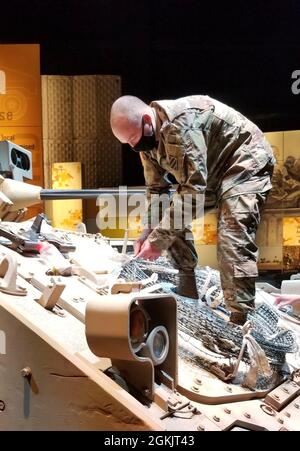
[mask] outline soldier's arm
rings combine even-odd
[[[147,209],[142,221],[145,229],[151,229],[157,226],[162,216],[162,204],[159,200],[158,197],[163,194],[169,197],[170,193],[171,184],[167,177],[167,172],[153,159],[149,153],[145,152],[141,152],[140,155],[144,171],[144,175],[147,191],[146,193],[147,197]]]
[[[170,163],[176,165],[175,168],[179,185],[178,189],[173,198],[171,206],[165,211],[161,221],[149,236],[149,240],[152,244],[161,249],[167,249],[172,243],[175,237],[174,231],[184,229],[191,223],[192,219],[199,217],[203,214],[206,184],[207,180],[207,147],[202,130],[208,118],[206,114],[193,110],[185,113],[176,118],[165,132],[165,145]]]

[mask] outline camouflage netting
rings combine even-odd
[[[177,295],[178,305],[178,323],[179,331],[197,340],[212,354],[218,359],[236,359],[239,354],[243,339],[242,329],[222,318],[229,314],[222,303],[217,307],[218,312],[207,305],[206,292],[212,293],[209,300],[220,297],[221,291],[219,272],[208,267],[198,267],[196,271],[197,284],[201,302]],[[286,353],[292,353],[297,350],[296,337],[290,330],[284,329],[278,326],[279,316],[276,309],[271,305],[263,303],[254,311],[248,314],[248,318],[251,322],[253,327],[251,334],[264,351],[267,357],[272,370],[278,374],[283,371]],[[158,281],[161,285],[160,292],[169,292],[175,287],[176,279],[176,274],[167,258],[162,257],[154,262],[143,260],[132,260],[123,269],[119,276],[127,280],[143,280],[154,272],[158,274]],[[194,358],[183,349],[179,349],[180,358],[192,361],[205,367],[208,360],[202,352],[203,358],[199,360],[199,356]],[[249,363],[249,357],[246,351],[243,358],[244,362]],[[222,312],[223,316],[218,314]]]

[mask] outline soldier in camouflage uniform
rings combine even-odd
[[[203,194],[208,199],[214,198],[218,211],[218,259],[225,302],[231,313],[231,321],[243,324],[248,310],[254,308],[255,292],[255,278],[258,274],[257,269],[258,249],[255,243],[255,237],[260,218],[260,210],[271,187],[271,177],[275,161],[271,148],[260,129],[248,119],[230,107],[207,96],[196,95],[172,100],[153,101],[149,106],[133,96],[123,96],[114,103],[111,113],[111,124],[114,135],[122,142],[130,144],[133,149],[140,152],[148,192],[149,202],[148,213],[158,208],[156,203],[151,201],[151,194],[168,193],[171,185],[167,177],[168,172],[173,174],[179,185],[170,207],[164,212],[152,229],[145,229],[137,244],[136,253],[138,257],[153,259],[157,258],[163,250],[167,250],[175,266],[179,271],[179,284],[177,290],[179,294],[197,298],[194,270],[197,264],[197,256],[192,239],[186,240],[185,222],[179,231],[174,225],[175,217],[185,197],[189,197],[194,219],[197,214],[195,206],[195,196]]]

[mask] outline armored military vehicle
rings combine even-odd
[[[52,228],[43,214],[22,222],[25,208],[44,199],[96,196],[102,192],[90,191],[66,192],[43,189],[23,182],[22,177],[31,178],[31,154],[15,145],[14,152],[2,143],[0,150],[1,169],[0,194],[0,430],[204,431],[245,430],[298,430],[300,422],[300,321],[296,310],[279,310],[274,304],[274,293],[279,290],[265,283],[257,285],[257,307],[243,327],[232,324],[223,303],[218,271],[205,267],[197,268],[199,301],[175,295],[176,271],[164,256],[155,262],[134,259],[130,254],[118,252],[101,234],[89,234],[82,224],[74,232]],[[297,280],[293,280],[293,291],[299,290]]]

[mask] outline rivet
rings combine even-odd
[[[289,394],[289,390],[287,388],[283,387],[282,389],[285,393]]]
[[[4,411],[6,406],[5,405],[4,401],[0,400],[0,411]]]
[[[205,431],[205,427],[201,425],[198,425],[197,428],[198,431]]]
[[[197,385],[193,385],[192,388],[194,391],[199,391],[199,387]]]
[[[231,414],[231,410],[227,408],[225,408],[224,411],[226,414]]]
[[[21,290],[24,290],[25,292],[26,288],[24,286],[20,285],[16,286]]]
[[[294,402],[294,407],[297,409],[299,409],[299,404],[295,403]]]
[[[246,412],[245,414],[244,412],[244,416],[248,419],[252,418],[251,417],[251,415],[250,414]]]
[[[265,404],[261,404],[260,406],[264,413],[266,413],[266,414],[271,416],[275,416],[275,411],[272,407]]]
[[[200,378],[196,378],[195,381],[197,384],[201,385],[202,384],[202,380]]]
[[[227,388],[226,386],[226,390],[231,393],[232,392],[232,388],[228,386]]]
[[[274,396],[273,394],[274,398],[279,400],[280,398],[278,395],[274,394]]]
[[[291,414],[288,412],[286,412],[283,414],[289,418],[291,417]]]
[[[277,421],[281,424],[285,423],[284,422],[282,418],[278,418],[278,420]]]
[[[216,416],[213,416],[214,421],[219,422],[220,422],[220,418]]]

